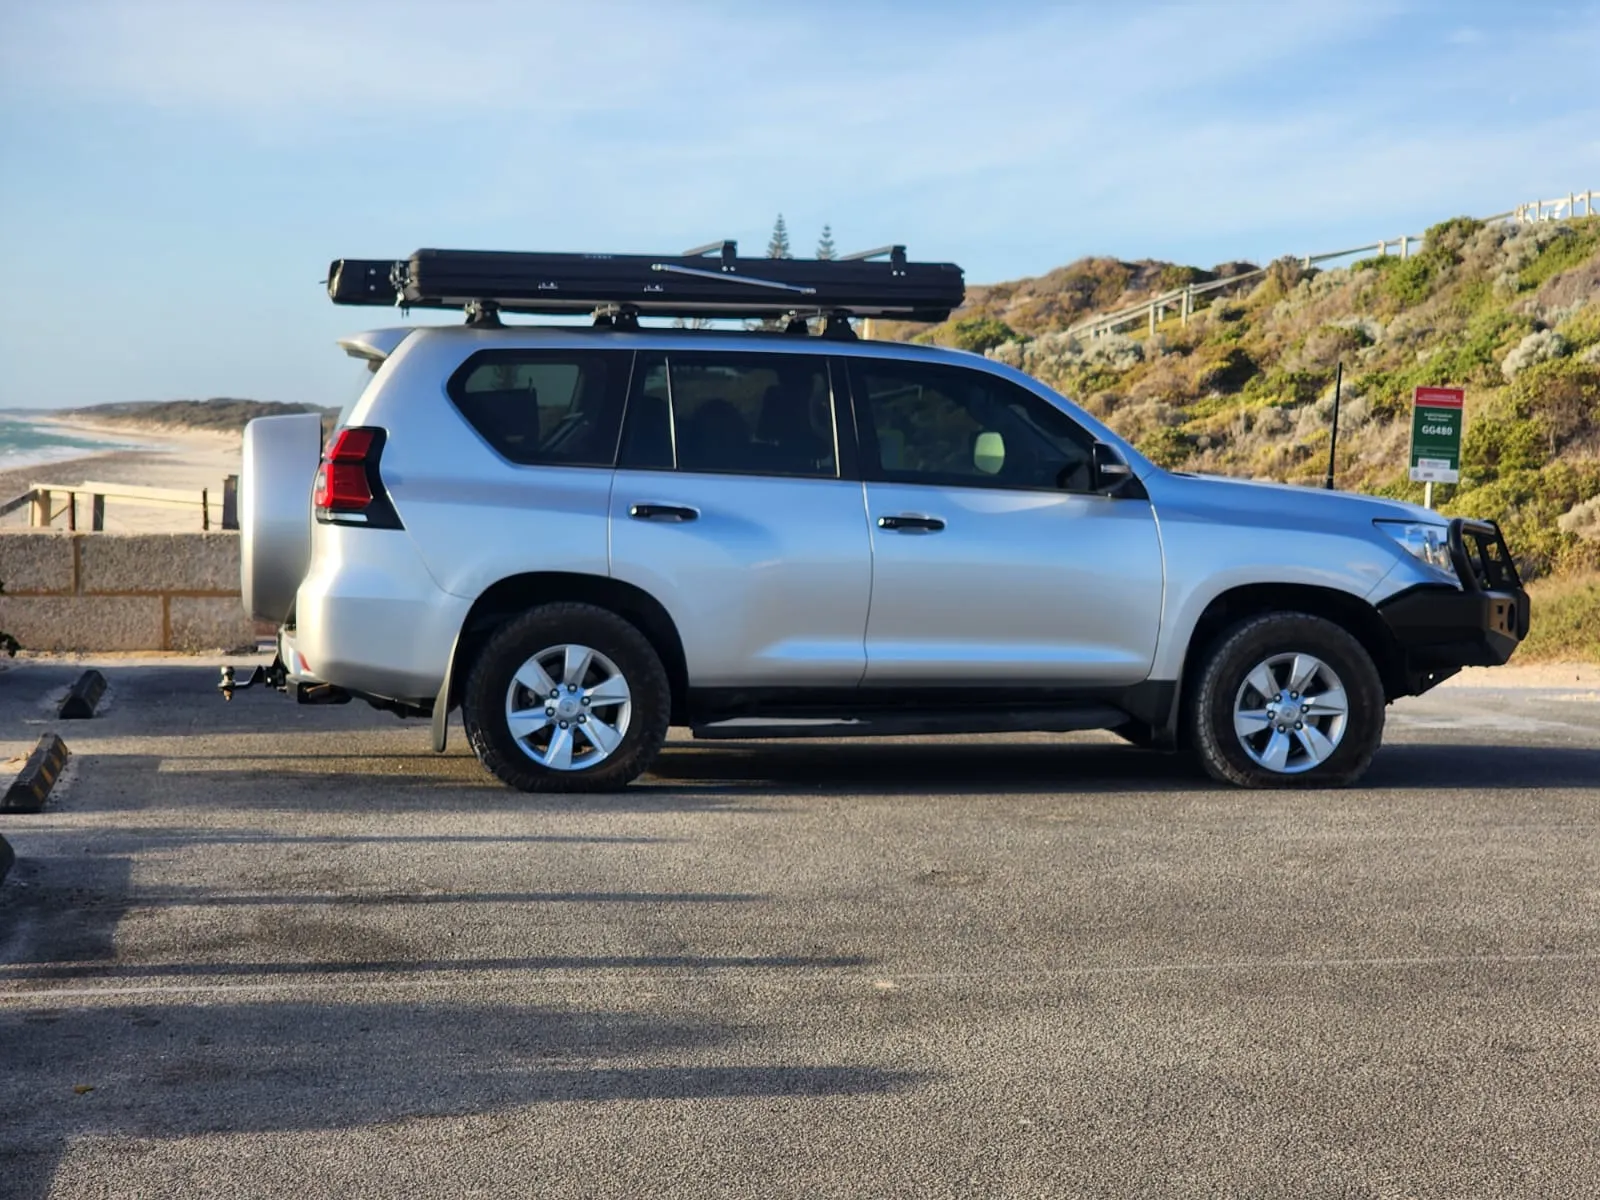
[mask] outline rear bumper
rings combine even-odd
[[[326,682],[351,693],[417,704],[431,703],[444,676],[456,635],[472,601],[443,592],[430,577],[405,532],[321,525],[317,529],[312,567],[297,593],[294,634],[280,640],[280,651],[292,682]]]
[[[1450,530],[1450,551],[1462,586],[1419,585],[1385,601],[1377,607],[1403,655],[1409,690],[1418,694],[1465,666],[1495,666],[1504,664],[1527,635],[1530,617],[1529,602],[1498,528],[1491,523],[1454,520]]]

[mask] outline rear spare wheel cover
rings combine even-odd
[[[321,417],[316,413],[257,418],[247,424],[243,437],[239,505],[242,603],[247,612],[257,619],[281,622],[289,615],[299,586],[309,566],[311,551],[311,496],[322,447]]]

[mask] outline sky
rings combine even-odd
[[[1600,3],[1095,3],[705,2],[414,0],[0,0],[0,408],[223,396],[341,405],[361,376],[332,344],[340,334],[397,322],[384,311],[333,307],[320,286],[335,257],[401,258],[420,247],[673,253],[725,236],[760,254],[781,211],[797,253],[809,254],[826,222],[841,252],[903,242],[914,259],[960,262],[972,283],[1037,274],[1090,253],[1200,264],[1327,251],[1413,233],[1454,214],[1485,215],[1600,184]]]

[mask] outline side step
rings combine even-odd
[[[705,740],[879,737],[1024,732],[1068,732],[1111,728],[1129,722],[1128,714],[1109,705],[1066,709],[1001,711],[919,712],[873,714],[840,718],[744,717],[690,726],[693,738]]]

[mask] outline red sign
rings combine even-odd
[[[1414,390],[1414,407],[1423,407],[1464,408],[1464,389],[1439,387],[1419,386]]]

